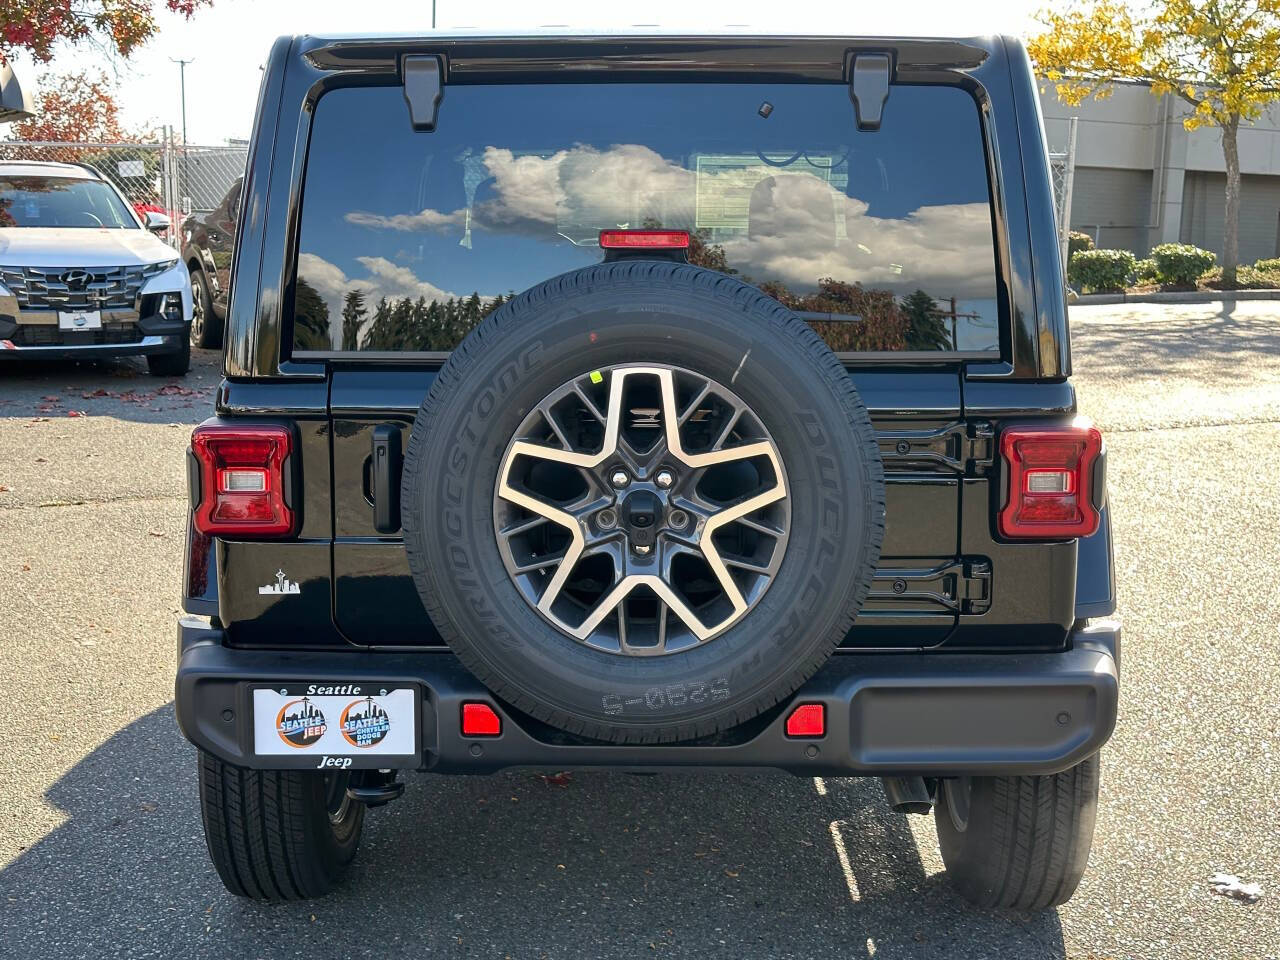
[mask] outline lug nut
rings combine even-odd
[[[672,473],[667,470],[660,470],[656,475],[654,479],[657,486],[661,488],[670,488],[673,484],[675,479]]]
[[[607,529],[613,528],[617,523],[618,518],[616,512],[612,509],[604,509],[599,512],[596,517],[597,524],[600,528]]]
[[[684,510],[675,509],[670,512],[668,519],[671,527],[678,529],[682,529],[689,525],[689,516]]]
[[[630,476],[623,470],[619,469],[612,473],[610,479],[611,484],[616,488],[620,489],[626,487],[630,482]]]
[[[642,544],[638,544],[633,547],[636,553],[643,556],[648,555],[651,551],[651,547],[648,545]]]

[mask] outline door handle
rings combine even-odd
[[[393,424],[380,424],[374,427],[372,438],[372,490],[374,505],[374,527],[380,533],[394,533],[401,528],[400,508],[401,438],[399,427]]]

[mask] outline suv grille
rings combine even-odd
[[[168,263],[133,266],[78,268],[56,267],[0,267],[0,281],[16,298],[21,308],[66,310],[89,309],[135,308],[143,283],[170,268]]]
[[[61,330],[55,325],[44,324],[36,325],[20,325],[9,339],[17,347],[108,345],[124,345],[140,343],[144,335],[135,323],[116,324],[104,323],[102,330]]]

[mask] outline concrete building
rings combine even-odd
[[[1079,117],[1071,228],[1092,235],[1099,247],[1129,249],[1144,257],[1153,245],[1165,242],[1186,242],[1221,254],[1225,200],[1225,169],[1219,131],[1213,127],[1187,132],[1181,124],[1190,107],[1176,96],[1154,97],[1145,83],[1117,84],[1111,97],[1071,107],[1058,100],[1051,84],[1041,96],[1050,150],[1065,150],[1069,117]],[[1278,104],[1238,133],[1242,177],[1239,240],[1240,262],[1249,264],[1258,259],[1280,256],[1280,108]]]

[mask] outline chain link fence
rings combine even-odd
[[[34,141],[0,141],[0,161],[48,161],[91,166],[117,187],[140,214],[150,211],[164,213],[170,217],[173,226],[163,238],[176,247],[180,247],[180,225],[187,216],[207,213],[216,209],[234,183],[243,175],[248,146],[238,143],[216,146],[182,144],[167,128],[158,141],[149,143],[89,143]]]
[[[1065,271],[1068,264],[1069,241],[1073,187],[1074,183],[1076,144],[1078,120],[1073,116],[1068,123],[1067,141],[1063,150],[1049,152],[1051,177],[1055,198],[1055,208],[1062,263]]]

